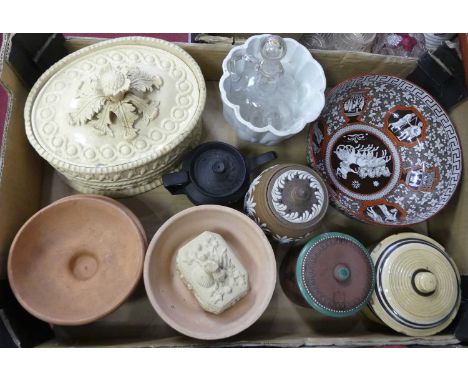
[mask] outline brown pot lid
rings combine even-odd
[[[81,198],[76,197],[52,204],[37,213],[24,224],[13,241],[8,262],[8,275],[13,292],[24,308],[37,317],[47,322],[59,325],[80,325],[94,321],[113,311],[125,300],[134,288],[141,276],[145,244],[142,234],[137,226],[127,213],[114,204],[100,199],[87,197]]]
[[[270,179],[267,190],[268,202],[268,206],[275,217],[284,225],[301,230],[313,227],[324,215],[328,206],[328,193],[325,184],[319,175],[313,170],[305,166],[299,165],[292,165],[284,167],[279,167],[276,173],[274,173]]]
[[[457,268],[440,244],[426,236],[414,233],[401,233],[387,238],[378,244],[371,254],[376,266],[376,287],[369,304],[370,309],[386,324],[395,330],[411,336],[433,335],[447,327],[456,315],[461,299],[460,278]]]
[[[363,245],[351,236],[335,232],[320,235],[310,240],[304,247],[299,256],[296,268],[296,277],[299,288],[304,298],[313,308],[326,315],[334,317],[341,317],[353,315],[364,307],[371,295],[374,285],[374,269],[372,261],[367,251]]]

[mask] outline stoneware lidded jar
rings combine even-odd
[[[317,173],[306,166],[294,164],[284,164],[273,166],[267,169],[254,179],[245,197],[244,206],[245,212],[271,237],[281,243],[290,243],[304,239],[309,236],[324,216],[328,206],[328,194],[325,184]]]
[[[376,266],[376,287],[365,312],[371,318],[378,318],[378,321],[401,333],[411,336],[427,336],[435,334],[446,328],[456,316],[461,301],[460,276],[455,264],[441,245],[429,237],[415,233],[401,233],[389,237],[380,242],[370,254]]]
[[[124,196],[140,193],[160,185],[162,173],[175,166],[185,150],[198,142],[201,135],[201,114],[205,105],[206,87],[200,68],[192,57],[176,45],[158,39],[139,37],[130,37],[105,41],[79,50],[67,56],[55,64],[42,75],[33,87],[28,97],[25,108],[25,120],[27,137],[37,152],[62,174],[70,185],[80,192]]]
[[[322,314],[333,317],[347,317],[355,314],[365,307],[373,291],[375,277],[374,266],[367,250],[358,240],[346,234],[335,232],[328,232],[315,237],[304,246],[298,255],[286,256],[281,266],[280,275],[281,284],[287,296],[295,303],[307,307],[311,307]]]

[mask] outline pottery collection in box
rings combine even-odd
[[[12,244],[8,262],[8,279],[19,302],[33,315],[54,325],[82,325],[102,318],[124,302],[140,280],[142,269],[145,291],[154,310],[171,328],[193,338],[209,340],[231,337],[250,327],[266,311],[275,290],[279,265],[279,283],[286,296],[301,308],[337,319],[363,313],[371,319],[409,336],[434,335],[450,325],[458,311],[461,297],[459,272],[441,244],[421,234],[401,233],[386,238],[369,250],[360,242],[367,239],[352,236],[345,232],[325,232],[323,221],[330,204],[348,216],[369,224],[404,226],[425,221],[441,210],[454,194],[462,173],[461,146],[454,126],[441,106],[425,91],[401,78],[371,74],[346,80],[324,95],[326,81],[323,70],[307,49],[293,40],[262,34],[231,50],[223,63],[223,75],[219,84],[225,119],[242,140],[271,146],[298,133],[311,122],[308,140],[303,142],[310,167],[300,163],[285,163],[273,150],[254,156],[222,141],[200,142],[203,126],[201,117],[206,99],[205,82],[196,61],[180,47],[157,39],[134,37],[104,41],[68,55],[44,73],[32,89],[25,107],[26,134],[32,145],[76,191],[92,195],[75,195],[58,200],[33,215],[18,232]],[[160,226],[148,245],[144,228],[132,211],[118,202],[102,195],[121,197],[146,192],[162,184],[172,194],[185,194],[195,206],[173,215]],[[283,248],[288,252],[281,265],[276,262],[275,250]]]

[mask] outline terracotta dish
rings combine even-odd
[[[252,325],[264,312],[270,301],[275,287],[276,277],[276,264],[274,254],[270,244],[262,231],[251,219],[239,212],[227,207],[212,205],[206,205],[189,208],[175,215],[162,225],[151,241],[146,255],[144,269],[144,280],[147,293],[152,305],[161,318],[174,329],[188,336],[200,339],[211,340],[233,336]],[[218,315],[204,311],[191,292],[183,283],[176,271],[175,259],[179,249],[204,231],[208,231],[220,234],[238,258],[247,271],[249,279],[250,289],[247,295],[230,308]]]
[[[14,294],[23,307],[36,317],[53,324],[62,325],[81,325],[97,320],[116,309],[129,295],[133,290],[141,276],[145,243],[142,233],[128,213],[114,203],[92,197],[74,196],[54,203],[38,212],[25,223],[16,236],[11,247],[8,263],[8,276]]]
[[[396,77],[379,75],[367,75],[346,80],[331,90],[327,97],[326,105],[317,124],[311,128],[308,146],[309,161],[312,167],[322,175],[328,184],[331,202],[346,214],[364,222],[394,226],[416,224],[430,218],[442,209],[454,194],[462,174],[462,154],[460,142],[455,127],[446,113],[430,94],[410,82]]]

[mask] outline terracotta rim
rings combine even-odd
[[[54,325],[73,326],[88,324],[106,316],[114,311],[133,293],[141,278],[143,268],[145,247],[143,238],[138,227],[127,213],[114,204],[108,202],[97,198],[92,198],[98,202],[105,203],[123,215],[129,220],[130,224],[138,233],[138,235],[141,239],[142,249],[141,254],[139,257],[138,271],[132,284],[130,284],[128,292],[123,295],[113,306],[93,316],[82,318],[78,320],[62,320],[51,317],[36,311],[28,306],[28,304],[17,292],[14,282],[14,278],[12,266],[12,259],[14,250],[19,239],[26,227],[35,219],[49,210],[57,206],[61,199],[43,208],[37,212],[26,221],[17,233],[10,247],[7,265],[7,271],[9,283],[15,297],[24,309],[34,316],[44,321]],[[62,202],[68,202],[66,200]]]
[[[249,218],[240,212],[231,208],[217,205],[201,205],[186,209],[174,215],[161,226],[153,237],[147,250],[144,264],[143,277],[146,291],[151,304],[159,316],[170,326],[174,329],[183,334],[193,338],[205,340],[212,340],[221,339],[233,336],[241,332],[249,327],[257,321],[267,308],[270,302],[274,292],[276,284],[276,261],[274,253],[270,243],[261,229]],[[171,225],[182,217],[202,211],[217,211],[234,215],[247,225],[257,232],[259,240],[263,243],[270,259],[267,270],[270,275],[270,278],[264,280],[265,290],[265,297],[261,305],[255,305],[256,314],[253,315],[250,320],[244,322],[234,329],[217,332],[210,336],[201,336],[196,330],[192,330],[182,326],[175,322],[161,307],[157,299],[152,290],[150,283],[150,261],[155,247],[159,239],[165,231],[171,227]]]
[[[140,220],[128,207],[121,203],[109,197],[103,195],[95,194],[73,194],[75,195],[70,195],[57,200],[50,204],[58,204],[65,201],[70,200],[74,200],[82,198],[87,198],[101,200],[105,202],[109,203],[119,208],[127,214],[132,220],[137,227],[141,234],[144,240],[145,248],[148,246],[147,236],[144,228]]]

